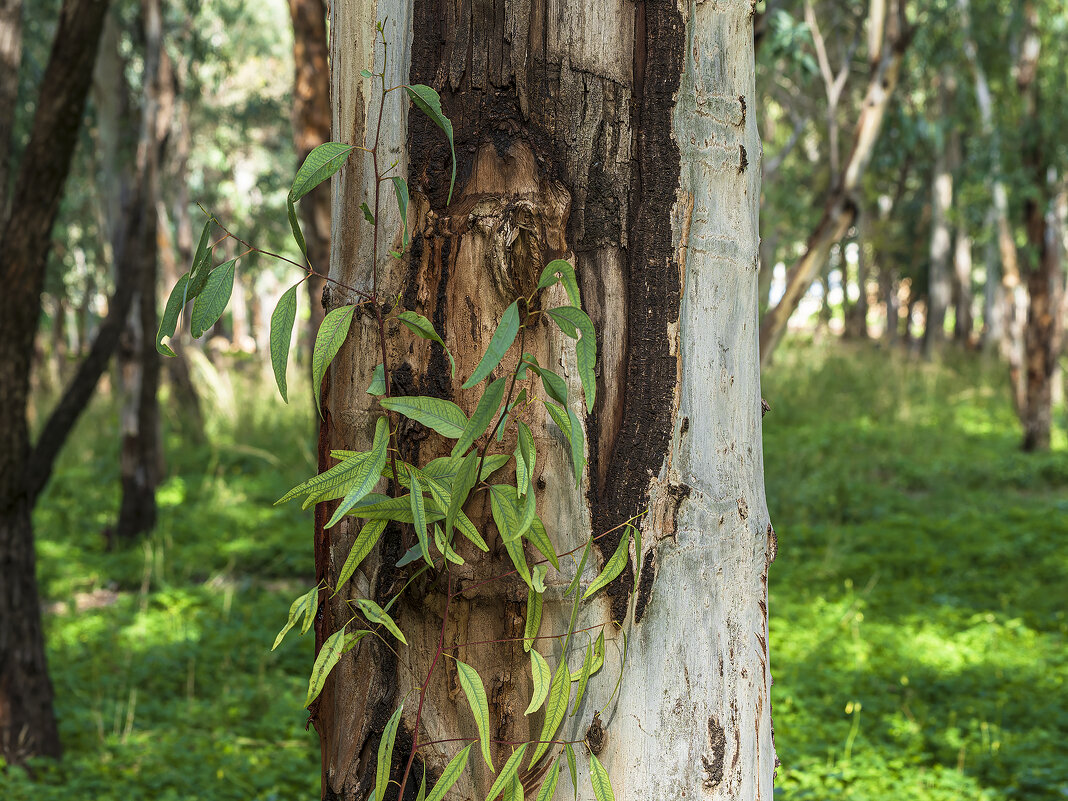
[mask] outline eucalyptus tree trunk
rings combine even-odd
[[[832,247],[843,238],[855,222],[859,208],[855,195],[874,151],[887,107],[896,85],[902,59],[910,36],[905,15],[906,0],[872,0],[869,4],[868,39],[869,81],[854,130],[850,154],[840,178],[833,186],[826,200],[823,214],[808,239],[804,254],[787,272],[785,292],[777,305],[765,314],[761,325],[760,340],[761,362],[767,364],[785,331],[790,317],[826,263]]]
[[[952,239],[950,213],[953,203],[953,174],[956,167],[948,124],[951,89],[947,84],[950,79],[947,72],[940,76],[937,91],[942,129],[938,138],[936,158],[932,177],[931,200],[931,227],[928,269],[928,298],[924,344],[925,353],[937,352],[945,342],[945,318],[952,299],[952,277],[950,266]]]
[[[411,245],[402,261],[379,259],[377,291],[430,318],[457,358],[455,381],[440,349],[423,342],[388,347],[395,393],[445,396],[470,413],[478,397],[458,385],[474,369],[503,310],[518,293],[529,293],[548,260],[567,257],[577,268],[583,303],[598,329],[597,401],[589,417],[572,404],[584,427],[589,470],[576,490],[566,446],[552,422],[535,416],[537,508],[557,551],[566,552],[642,512],[642,567],[633,596],[635,553],[623,575],[585,609],[577,628],[609,623],[605,665],[559,736],[586,742],[607,768],[619,800],[771,798],[774,763],[767,640],[767,572],[776,548],[763,491],[757,329],[758,210],[761,150],[756,128],[751,4],[745,0],[698,4],[681,13],[676,2],[592,0],[560,6],[539,0],[465,3],[383,1],[332,4],[334,140],[369,145],[374,142],[380,95],[358,72],[383,62],[374,42],[376,20],[386,19],[386,86],[422,82],[437,89],[454,127],[459,174],[449,203],[450,148],[435,126],[409,113],[398,91],[386,96],[378,159],[409,176]],[[392,609],[411,646],[395,652],[369,637],[342,657],[310,711],[322,747],[322,796],[329,799],[365,799],[374,784],[377,746],[389,714],[426,675],[440,635],[458,658],[475,667],[486,682],[496,766],[511,752],[505,743],[538,739],[542,714],[523,715],[532,690],[529,659],[522,649],[527,588],[515,577],[479,586],[480,580],[512,569],[479,494],[465,508],[490,543],[490,553],[451,569],[454,597],[444,628],[445,579],[417,581]],[[362,305],[322,387],[321,469],[331,465],[330,450],[367,447],[374,418],[366,387],[381,353],[375,312]],[[393,777],[399,780],[417,739],[420,745],[404,798],[414,798],[424,763],[430,786],[459,747],[448,739],[474,737],[477,733],[450,659],[433,673],[417,729],[415,703],[407,704],[393,754]],[[331,278],[353,288],[371,289],[372,241],[359,204],[375,200],[373,159],[357,150],[334,184]],[[553,666],[563,658],[577,669],[583,649],[560,652],[571,608],[562,595],[577,566],[569,557],[548,578],[539,649]],[[356,592],[384,603],[401,587],[399,538],[388,532],[352,580]],[[333,503],[316,507],[315,554],[318,577],[333,585],[357,530],[350,519],[324,530]],[[527,333],[524,349],[566,377],[574,399],[580,396],[573,342],[538,324]],[[344,599],[323,594],[316,622],[317,646],[350,618]],[[482,798],[494,777],[474,759],[450,797]],[[421,463],[443,453],[436,437],[418,437],[410,427],[400,446],[405,460]],[[400,241],[400,222],[391,198],[379,208],[380,254]],[[620,539],[619,529],[601,538],[584,575],[591,580]],[[519,777],[530,798],[556,749]],[[330,308],[360,300],[332,283]],[[585,758],[579,758],[581,797],[590,797]],[[566,769],[555,798],[572,797]]]

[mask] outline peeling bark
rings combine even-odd
[[[564,257],[575,263],[584,303],[598,331],[597,404],[584,418],[573,343],[545,323],[528,330],[522,348],[564,376],[587,437],[588,473],[576,490],[566,443],[542,410],[527,413],[539,451],[535,479],[540,514],[558,552],[568,551],[645,509],[638,615],[629,598],[635,580],[630,568],[597,600],[583,607],[578,628],[606,623],[607,662],[559,736],[591,740],[622,798],[677,799],[681,789],[707,799],[770,797],[773,764],[767,659],[766,572],[770,556],[763,488],[756,337],[760,148],[751,108],[755,96],[751,7],[746,1],[706,4],[683,14],[672,2],[593,0],[567,7],[538,0],[431,0],[413,5],[384,0],[367,9],[335,4],[332,12],[334,139],[370,144],[378,105],[377,89],[357,74],[372,65],[374,20],[386,18],[390,52],[386,83],[426,83],[437,89],[454,127],[458,165],[456,190],[448,204],[449,147],[437,128],[389,94],[382,126],[382,159],[410,177],[412,244],[402,264],[380,259],[378,289],[432,320],[457,359],[455,382],[440,347],[400,334],[388,344],[395,393],[445,396],[472,412],[479,392],[459,389],[480,358],[502,312],[518,293],[530,293],[545,262]],[[449,650],[485,677],[494,740],[535,740],[542,716],[522,714],[533,688],[521,644],[527,591],[519,578],[479,583],[511,569],[481,494],[465,507],[491,547],[488,555],[458,545],[467,562],[444,577],[418,579],[393,609],[411,647],[394,654],[368,638],[340,660],[312,711],[323,754],[323,798],[363,799],[371,789],[378,741],[391,710],[426,677],[442,628],[448,581],[455,591],[444,632],[446,643],[504,641]],[[329,450],[367,446],[376,412],[363,390],[380,353],[374,311],[361,306],[323,388],[320,467],[330,466]],[[365,291],[372,285],[370,231],[358,206],[375,195],[369,156],[355,152],[335,183],[331,277]],[[414,738],[424,742],[477,734],[451,659],[433,673],[417,732],[413,704],[407,705],[393,773],[402,771]],[[412,532],[395,528],[356,573],[348,592],[387,601],[405,578],[393,565],[412,541]],[[332,583],[358,531],[351,519],[325,531],[331,504],[317,508],[315,544],[318,576]],[[571,606],[561,596],[577,565],[568,557],[547,579],[541,635],[564,634]],[[421,463],[447,452],[449,443],[418,425],[403,423],[402,457]],[[324,597],[316,629],[319,644],[349,618],[344,600]],[[475,758],[455,791],[461,798],[483,794],[494,777]],[[566,657],[577,669],[586,641],[577,635],[565,656],[559,638],[538,641],[551,665]],[[398,242],[400,221],[391,197],[379,209],[381,247]],[[458,749],[448,743],[420,748],[430,782]],[[608,704],[621,666],[622,638],[613,622],[627,631],[631,652],[618,696]],[[619,541],[615,531],[585,568],[588,582]],[[551,763],[547,757],[519,776],[532,794]],[[725,775],[710,785],[705,765],[721,749]],[[707,722],[713,715],[722,725],[723,743],[710,744]],[[357,300],[335,286],[328,293],[331,308]],[[693,621],[694,608],[705,616],[691,638],[674,636]],[[499,767],[512,749],[499,744],[493,757]],[[571,796],[566,771],[556,797]],[[418,781],[408,781],[405,798],[414,797]],[[548,302],[565,299],[557,286]]]

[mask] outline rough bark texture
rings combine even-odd
[[[8,208],[12,134],[15,121],[22,45],[22,0],[0,0],[0,218],[6,218]]]
[[[870,73],[868,86],[854,133],[850,155],[840,181],[834,186],[827,199],[823,215],[807,242],[805,252],[788,272],[784,293],[778,304],[765,315],[761,326],[760,343],[761,362],[766,364],[785,331],[790,317],[826,262],[831,249],[848,231],[855,221],[858,209],[854,196],[873,153],[885,112],[896,85],[902,59],[909,37],[905,16],[906,0],[872,0],[869,7],[869,51]],[[875,31],[886,33],[876,37]]]
[[[289,0],[294,38],[294,58],[293,133],[298,164],[302,164],[310,152],[319,145],[331,140],[331,122],[328,47],[326,28],[326,11],[323,0]],[[321,185],[303,198],[300,204],[300,212],[309,263],[317,271],[325,274],[329,269],[331,210],[329,185]],[[322,294],[326,282],[320,276],[313,276],[306,281],[311,313],[306,333],[307,347],[309,354],[324,313]]]
[[[575,263],[585,306],[598,330],[598,400],[588,419],[583,415],[573,342],[541,322],[527,331],[522,348],[566,378],[573,409],[586,428],[589,469],[576,490],[565,442],[543,411],[527,413],[539,450],[536,474],[539,512],[558,552],[568,551],[646,508],[640,610],[630,603],[631,568],[580,615],[579,627],[616,622],[626,629],[631,651],[619,694],[601,716],[620,671],[623,637],[609,624],[606,663],[559,737],[594,741],[622,799],[770,797],[773,762],[767,661],[766,570],[775,546],[763,498],[756,335],[760,148],[751,108],[755,97],[751,7],[746,1],[703,4],[686,17],[674,3],[594,0],[568,6],[534,0],[497,3],[430,0],[410,6],[390,1],[359,10],[335,3],[332,15],[334,138],[372,145],[380,96],[357,72],[372,65],[374,20],[388,17],[387,86],[410,80],[436,87],[455,130],[459,176],[449,204],[449,147],[438,129],[391,94],[386,101],[380,161],[410,175],[412,245],[402,264],[380,259],[377,291],[432,319],[457,358],[455,382],[440,348],[395,331],[387,352],[395,394],[440,395],[472,411],[480,393],[461,390],[512,298],[531,291],[545,262],[562,256]],[[444,577],[418,580],[394,609],[411,647],[394,654],[369,638],[343,657],[311,713],[323,747],[323,798],[363,799],[372,786],[378,740],[391,710],[426,677],[442,627],[447,582],[470,590],[453,598],[444,632],[446,643],[512,640],[448,650],[485,677],[494,740],[535,740],[542,715],[522,715],[532,689],[528,659],[521,647],[527,589],[515,576],[476,587],[479,581],[511,570],[481,494],[465,507],[492,548],[486,556],[460,545],[467,562]],[[380,352],[374,311],[361,306],[322,390],[321,467],[329,466],[331,448],[365,448],[377,413],[364,391]],[[358,204],[375,199],[370,156],[355,153],[335,186],[331,278],[364,291],[371,290],[371,241]],[[422,742],[476,735],[451,659],[434,672],[416,730],[414,700],[408,704],[393,758],[398,780],[416,739]],[[387,530],[381,546],[359,569],[344,595],[323,598],[315,629],[319,644],[348,619],[345,595],[390,599],[407,574],[391,566],[410,544],[411,532]],[[332,585],[358,530],[350,519],[325,531],[329,504],[317,508],[317,575]],[[569,558],[548,577],[541,634],[563,634],[570,609],[561,596],[577,565]],[[448,451],[439,436],[407,423],[401,425],[403,458],[423,462]],[[494,777],[474,758],[456,791],[462,798],[483,795]],[[379,253],[398,242],[400,226],[392,197],[382,196]],[[577,636],[565,655],[557,638],[538,644],[550,664],[581,661],[585,641]],[[458,749],[448,743],[419,749],[430,783]],[[618,542],[618,531],[599,540],[600,555],[585,566],[588,582]],[[530,795],[551,763],[547,757],[520,775]],[[332,285],[330,307],[358,300]],[[405,797],[414,798],[422,768],[418,758]],[[571,797],[566,770],[556,797]],[[498,768],[512,749],[495,746]],[[560,306],[564,291],[557,286],[548,300]]]
[[[36,581],[32,521],[33,499],[24,485],[31,451],[26,416],[33,342],[39,314],[49,240],[79,129],[107,4],[104,0],[67,0],[63,3],[53,49],[42,82],[31,134],[15,184],[11,210],[0,236],[0,361],[0,574],[5,577],[0,589],[0,749],[5,760],[19,762],[32,755],[60,756],[60,746],[52,706],[52,688],[47,671]]]

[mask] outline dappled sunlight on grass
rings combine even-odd
[[[771,635],[779,796],[786,799],[1056,799],[1068,792],[1068,765],[1063,758],[1063,743],[1068,736],[1068,621],[1063,588],[1068,585],[1068,562],[1064,547],[1068,457],[1063,451],[1031,456],[1018,452],[1019,435],[1001,372],[962,361],[938,366],[913,362],[870,350],[794,346],[764,380],[764,394],[773,408],[765,420],[765,452],[769,505],[779,538],[779,557],[770,574]]]

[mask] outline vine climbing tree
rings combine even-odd
[[[308,711],[322,743],[323,798],[564,798],[574,792],[599,798],[769,798],[773,766],[767,649],[767,570],[776,550],[762,482],[756,281],[760,146],[750,108],[754,92],[752,17],[749,2],[705,3],[682,12],[672,3],[587,2],[557,14],[540,3],[503,3],[493,9],[405,3],[332,4],[333,142],[311,153],[289,194],[293,234],[304,251],[296,207],[307,191],[333,176],[334,212],[326,313],[312,357],[316,405],[320,412],[319,472],[281,497],[314,506],[317,585],[295,600],[276,647],[293,628],[315,632],[317,656],[309,678]],[[192,270],[173,291],[158,341],[162,349],[183,304],[193,298],[192,334],[202,333],[223,311],[236,265],[214,266],[212,240],[239,236],[209,219]],[[284,296],[272,320],[272,356],[283,397],[297,286]]]

